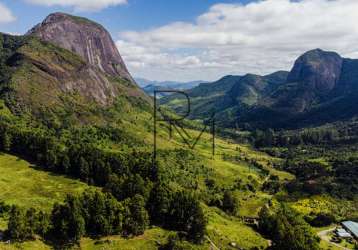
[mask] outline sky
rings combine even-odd
[[[214,81],[226,75],[241,75],[247,73],[266,74],[279,70],[290,70],[296,58],[306,51],[317,48],[339,52],[343,57],[358,58],[358,0],[202,0],[33,0],[0,0],[0,32],[22,35],[33,26],[43,20],[48,14],[59,11],[86,17],[98,22],[109,30],[132,76],[155,80],[191,81],[196,80]]]

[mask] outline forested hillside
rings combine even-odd
[[[352,127],[322,128],[318,130],[282,131],[267,130],[235,131],[217,128],[215,142],[215,156],[211,148],[213,139],[210,130],[205,131],[194,149],[187,149],[178,131],[170,131],[166,122],[157,123],[157,155],[153,157],[154,132],[153,101],[134,82],[107,31],[100,25],[86,19],[55,12],[24,36],[0,35],[0,168],[5,174],[0,175],[0,185],[13,189],[17,186],[21,193],[10,192],[0,195],[0,227],[4,242],[0,244],[0,248],[47,249],[188,249],[290,249],[298,250],[319,249],[320,243],[313,230],[312,226],[322,226],[322,214],[331,220],[325,226],[337,221],[357,217],[356,155],[354,146],[347,152],[346,142],[355,140]],[[278,72],[267,76],[248,75],[240,77],[227,77],[213,85],[202,84],[191,92],[197,95],[194,105],[203,117],[210,113],[214,99],[231,109],[230,105],[240,103],[240,107],[254,106],[268,93],[282,87],[287,78],[287,72]],[[201,122],[183,121],[187,134],[197,137],[202,127]],[[345,145],[336,152],[332,149],[324,154],[319,150],[341,143]],[[205,105],[200,104],[200,96],[205,89],[208,98]],[[322,207],[313,206],[314,196],[322,198]],[[236,91],[227,93],[228,88]]]

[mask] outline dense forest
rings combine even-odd
[[[210,192],[200,197],[188,189],[176,190],[171,187],[166,172],[162,170],[159,163],[153,164],[151,151],[146,152],[133,150],[120,152],[108,152],[100,148],[94,138],[98,136],[108,136],[114,134],[98,127],[91,127],[92,134],[88,136],[76,136],[82,132],[62,133],[70,136],[59,137],[51,130],[38,127],[30,127],[12,120],[2,119],[0,129],[1,151],[19,155],[42,166],[43,170],[62,174],[79,179],[91,185],[102,187],[103,191],[87,191],[79,196],[68,196],[63,204],[56,204],[50,213],[32,209],[26,210],[16,206],[2,205],[1,212],[9,217],[8,226],[5,236],[9,239],[20,242],[33,239],[35,235],[39,235],[56,246],[76,245],[83,235],[96,238],[115,234],[130,237],[142,234],[151,225],[155,225],[178,232],[177,236],[170,238],[165,248],[172,249],[184,239],[199,245],[204,239],[207,220],[199,202],[204,202],[211,206],[216,206],[230,215],[237,216],[240,202],[229,189],[217,189],[214,181],[207,179],[206,184]],[[296,222],[297,217],[293,211],[283,205],[282,209],[275,206],[268,217],[265,206],[260,215],[260,230],[274,241],[278,250],[294,244],[298,246],[294,249],[317,249],[317,241],[309,228],[308,219]],[[293,193],[293,187],[301,191],[308,191],[301,187],[297,187],[312,177],[313,168],[307,167],[308,172],[302,172],[303,166],[297,165],[299,172],[295,172],[295,166],[287,156],[287,161],[280,167],[295,174],[299,178],[283,187],[275,176],[271,176],[262,187],[265,192],[276,193],[283,189]],[[303,235],[294,239],[285,233],[292,231],[284,228],[277,230],[270,227],[292,227],[296,235]],[[181,159],[194,157],[184,151],[175,155]],[[341,169],[342,162],[337,161],[333,163],[337,169]],[[256,188],[249,184],[244,188],[255,192]],[[314,173],[321,177],[320,169],[314,169]],[[341,172],[337,171],[337,179],[342,180]],[[261,164],[253,162],[259,169]],[[275,231],[280,235],[270,235]],[[288,217],[291,221],[285,224]],[[290,243],[289,239],[296,241]],[[242,189],[239,184],[237,188]]]
[[[95,143],[88,142],[83,136],[78,140],[69,140],[65,144],[47,130],[36,128],[23,127],[3,120],[0,127],[1,151],[8,152],[19,155],[39,164],[39,166],[45,166],[43,170],[64,174],[74,178],[78,178],[91,185],[103,187],[104,192],[85,193],[80,197],[69,196],[63,204],[57,204],[50,215],[31,209],[26,212],[15,206],[9,208],[5,206],[1,211],[9,213],[9,226],[6,234],[10,239],[22,241],[32,238],[36,234],[59,240],[61,244],[74,243],[84,235],[95,237],[117,234],[128,236],[142,234],[149,224],[155,224],[174,230],[182,232],[186,239],[198,243],[204,239],[206,221],[197,197],[186,190],[178,191],[172,190],[168,187],[166,178],[160,175],[156,164],[153,165],[151,153],[139,152],[134,151],[130,153],[109,153],[97,147]]]

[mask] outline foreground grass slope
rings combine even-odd
[[[41,209],[49,209],[57,201],[62,201],[66,193],[82,192],[88,186],[77,181],[35,169],[31,164],[14,156],[2,154],[0,158],[2,174],[0,178],[0,187],[6,191],[1,194],[0,199],[9,204],[15,204],[27,207],[35,207]],[[213,159],[210,154],[211,150],[209,146],[210,134],[205,134],[193,152],[199,159],[198,163],[208,170],[209,176],[214,179],[218,186],[227,188],[233,185],[237,179],[241,179],[247,184],[251,178],[260,183],[264,182],[264,178],[259,170],[244,161],[236,162],[224,159],[223,154],[234,156],[240,154],[249,159],[259,159],[270,170],[269,162],[276,160],[262,153],[255,152],[248,147],[231,143],[221,139],[217,139],[217,154]],[[244,224],[242,220],[228,215],[214,207],[208,207],[203,204],[205,213],[208,220],[208,236],[213,243],[223,249],[230,249],[229,244],[236,241],[239,246],[247,248],[258,246],[267,247],[267,241],[250,227]],[[81,249],[125,249],[158,249],[158,243],[165,243],[170,232],[159,228],[147,229],[144,235],[130,239],[114,236],[96,240],[85,238],[81,241]],[[270,197],[263,193],[254,194],[237,192],[238,197],[253,195],[252,199],[242,200],[240,207],[240,215],[256,217],[258,210]],[[8,245],[4,244],[0,245],[0,249],[50,249],[50,247],[38,240],[21,244]],[[176,135],[172,142],[164,139],[168,135],[164,133],[159,137],[160,147],[176,148],[183,147]],[[208,189],[205,185],[206,172],[199,172],[194,174],[199,183],[199,188],[203,193]],[[168,164],[168,170],[174,171],[174,179],[179,182],[178,176],[182,174],[184,170],[179,170],[174,167],[170,170]],[[207,249],[211,246],[208,240],[203,245],[199,246],[192,245],[193,249]],[[282,178],[293,178],[283,171]],[[146,133],[148,141],[150,141],[150,133]],[[2,222],[4,230],[7,223]],[[186,179],[192,179],[189,174]],[[197,169],[194,164],[193,169]]]
[[[62,202],[66,194],[70,194],[80,193],[88,187],[87,185],[79,181],[71,179],[61,176],[38,170],[28,162],[21,159],[15,156],[1,153],[0,156],[0,191],[0,201],[3,201],[7,204],[13,204],[21,206],[20,207],[42,209],[48,211],[50,210],[55,202]]]

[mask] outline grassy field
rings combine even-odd
[[[75,180],[36,170],[27,162],[10,155],[2,154],[0,157],[0,170],[2,173],[0,176],[0,187],[3,191],[0,195],[0,199],[10,204],[16,204],[26,207],[33,207],[45,209],[50,209],[54,202],[63,200],[66,193],[82,192],[87,186]],[[235,242],[240,246],[246,248],[257,246],[267,247],[267,241],[251,228],[242,223],[238,218],[228,216],[216,208],[210,208],[205,206],[205,213],[209,221],[208,228],[208,235],[213,242],[222,249],[230,249],[229,242]],[[237,145],[221,140],[217,140],[217,156],[211,158],[208,139],[209,135],[205,134],[203,139],[195,150],[195,153],[201,156],[205,166],[212,169],[212,173],[218,183],[223,186],[230,186],[238,177],[246,182],[249,176],[262,183],[263,178],[257,170],[251,168],[245,163],[237,163],[226,161],[222,159],[222,154],[238,154]],[[164,243],[169,232],[159,228],[153,228],[146,231],[144,235],[131,239],[127,239],[117,236],[108,237],[100,240],[94,240],[87,238],[82,239],[81,244],[81,249],[95,250],[106,249],[118,249],[129,250],[156,249],[159,242]],[[248,198],[240,203],[240,215],[247,216],[256,216],[259,208],[266,202],[269,197],[262,193],[254,194],[238,193],[238,197],[246,197]],[[0,249],[51,249],[39,240],[37,241],[12,245],[0,244]],[[244,151],[247,156],[256,157],[260,155],[248,148],[244,147],[240,151]],[[176,141],[172,142],[163,142],[162,147],[166,144],[174,148],[180,145]],[[211,246],[207,241],[203,246],[193,246],[193,249],[207,249]],[[268,156],[261,154],[262,161],[267,161],[271,159]],[[4,230],[6,224],[3,220],[0,224]],[[204,179],[201,175],[197,177]]]
[[[358,216],[358,200],[346,200],[333,198],[329,196],[325,195],[320,195],[318,196],[313,196],[305,198],[302,198],[294,202],[291,202],[292,207],[301,213],[304,214],[316,213],[317,214],[321,212],[334,214],[338,220],[344,220],[347,218],[353,218]]]
[[[79,193],[89,187],[80,181],[74,180],[61,176],[38,170],[32,167],[30,163],[8,154],[0,154],[0,201],[4,201],[8,204],[15,204],[27,208],[33,207],[39,209],[49,211],[55,202],[61,202],[68,193]]]
[[[0,158],[0,187],[3,191],[0,195],[0,199],[10,204],[16,204],[25,207],[34,207],[49,210],[54,202],[63,200],[66,193],[82,192],[87,186],[79,181],[37,170],[29,163],[14,156],[3,154]],[[229,188],[239,179],[246,183],[255,182],[262,184],[265,179],[260,170],[252,166],[246,161],[230,161],[225,159],[224,155],[239,156],[248,160],[255,160],[261,163],[272,174],[278,175],[281,180],[294,178],[291,174],[273,169],[272,163],[279,160],[257,151],[248,146],[237,144],[217,138],[216,143],[216,155],[212,158],[211,151],[211,135],[205,132],[192,152],[200,159],[197,166],[203,166],[220,187]],[[233,249],[228,245],[232,242],[245,249],[249,249],[256,246],[263,249],[268,246],[268,241],[250,227],[246,225],[238,218],[227,215],[219,209],[203,205],[208,222],[207,230],[209,239],[221,249]],[[89,250],[118,249],[128,250],[157,249],[159,243],[165,242],[169,232],[159,228],[147,229],[144,235],[131,239],[125,239],[119,236],[108,237],[98,240],[94,240],[87,238],[81,239],[81,249]],[[259,210],[272,196],[261,192],[236,191],[235,193],[240,200],[239,216],[256,217]],[[159,148],[167,149],[184,148],[176,132],[172,141],[168,140],[168,134],[160,129],[158,141]],[[39,240],[32,242],[27,242],[23,244],[12,245],[0,244],[0,249],[51,249]],[[193,174],[194,180],[199,182],[199,188],[205,191],[206,187],[204,181],[207,176],[200,171]],[[148,144],[152,143],[152,134],[148,131],[141,129],[135,132]],[[208,250],[211,244],[207,241],[203,246],[193,246],[193,249]],[[189,179],[182,172],[178,172],[178,178]],[[5,221],[0,221],[0,225],[4,229],[6,225]],[[197,136],[198,131],[189,131]]]
[[[250,249],[254,247],[258,247],[258,249],[265,249],[268,245],[268,241],[250,227],[246,225],[239,219],[235,217],[229,216],[220,210],[216,208],[207,208],[206,212],[209,222],[207,227],[208,235],[215,245],[221,249],[234,249],[228,245],[233,242],[237,244],[237,246],[246,249]]]

